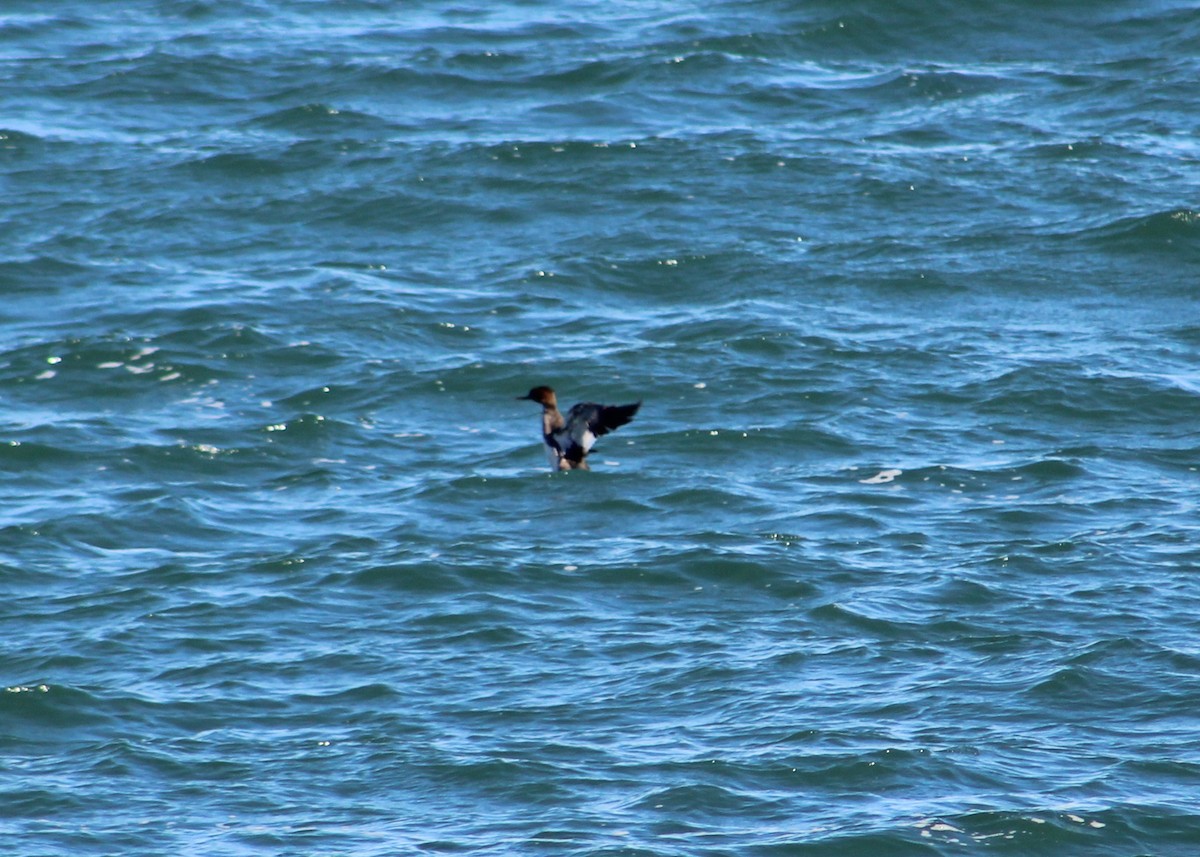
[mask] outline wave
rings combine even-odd
[[[1189,208],[1177,208],[1148,214],[1123,217],[1079,233],[1084,240],[1101,249],[1109,250],[1114,249],[1126,252],[1162,251],[1167,250],[1190,259],[1200,258],[1200,214]]]
[[[21,259],[0,260],[0,289],[6,296],[24,293],[42,295],[53,292],[86,286],[96,275],[95,268],[89,264],[57,256],[36,255]]]
[[[350,136],[387,137],[409,129],[406,125],[393,122],[372,114],[351,109],[339,108],[323,103],[308,103],[267,112],[244,122],[243,126],[249,129],[261,128],[317,137],[336,137],[340,139]]]
[[[1010,370],[990,379],[971,381],[954,389],[950,395],[980,412],[997,417],[1019,418],[1021,414],[1036,411],[1042,418],[1088,426],[1091,434],[1111,427],[1145,427],[1156,423],[1167,431],[1192,415],[1200,418],[1200,396],[1185,386],[1154,374],[1095,369],[1070,360],[1047,360]],[[930,394],[934,399],[946,398],[945,390]]]
[[[4,152],[6,157],[19,157],[23,155],[30,155],[40,152],[46,142],[43,137],[28,131],[22,131],[0,127],[0,152]]]

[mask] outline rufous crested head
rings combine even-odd
[[[519,399],[527,399],[546,406],[556,405],[556,397],[553,389],[547,386],[538,386],[533,388],[524,396],[516,397]]]

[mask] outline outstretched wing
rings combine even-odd
[[[613,406],[601,405],[593,403],[581,403],[572,407],[566,416],[564,427],[555,433],[555,438],[567,459],[576,462],[581,461],[592,448],[597,438],[631,421],[641,405],[640,401],[632,404]]]

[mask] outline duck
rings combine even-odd
[[[534,386],[525,396],[518,396],[517,400],[530,400],[542,405],[542,434],[551,468],[555,471],[588,470],[587,456],[598,438],[630,422],[638,411],[642,401],[624,405],[606,405],[589,402],[578,403],[571,407],[564,416],[558,409],[555,391],[547,386]]]

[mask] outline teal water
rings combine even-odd
[[[1191,4],[658,2],[454,3],[150,0],[115,5],[11,0],[0,13],[0,473],[0,832],[13,855],[391,855],[420,853],[611,855],[1194,855],[1200,838],[1200,307],[1200,88],[1200,14]],[[645,401],[637,420],[599,442],[590,473],[550,474],[539,446],[537,408],[514,399],[536,384],[553,384],[564,400]]]

